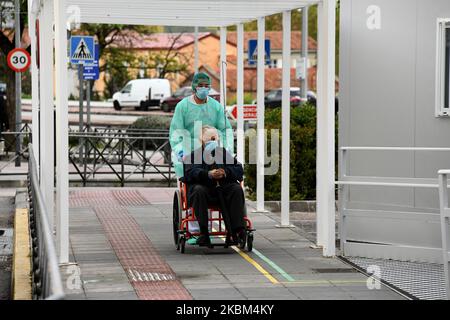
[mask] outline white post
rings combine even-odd
[[[290,191],[289,187],[290,181],[290,86],[291,50],[291,11],[283,11],[283,38],[282,61],[282,158],[281,193],[281,223],[280,227],[291,227],[289,218],[290,210]]]
[[[449,219],[448,214],[449,207],[448,200],[448,190],[447,183],[448,179],[447,173],[443,170],[438,171],[439,191],[440,211],[441,231],[442,251],[443,255],[443,259],[444,275],[447,300],[450,300],[450,265],[448,249],[449,236],[447,219]]]
[[[226,69],[227,41],[227,28],[225,27],[220,27],[220,63],[219,67],[221,77],[220,88],[220,102],[225,108],[226,100]]]
[[[56,66],[55,70],[56,78],[56,114],[57,160],[57,179],[56,183],[57,195],[57,247],[60,263],[69,263],[69,187],[68,164],[68,91],[67,83],[68,77],[67,65],[68,61],[67,57],[66,0],[54,0],[55,8],[55,60]]]
[[[240,163],[244,164],[245,152],[244,125],[243,115],[244,93],[244,25],[241,23],[237,25],[237,89],[237,108],[238,113],[237,126],[237,158]]]
[[[36,57],[36,46],[37,44],[35,23],[36,25],[36,13],[33,9],[33,3],[36,4],[36,1],[28,0],[28,17],[29,35],[31,42],[31,81],[32,103],[32,136],[33,150],[35,155],[37,166],[37,173],[40,178],[40,169],[39,136],[39,81],[37,64]]]
[[[51,229],[54,230],[54,141],[55,137],[54,128],[54,120],[53,69],[53,0],[46,0],[41,11],[40,22],[40,47],[39,45],[40,54],[40,123],[41,159],[41,186],[45,204],[48,212],[48,219]]]
[[[303,78],[301,83],[302,87],[302,95],[304,99],[307,99],[308,83],[308,37],[309,39],[308,32],[308,25],[309,7],[305,5],[302,9],[302,51],[301,55],[304,60],[304,78]]]
[[[264,98],[265,92],[265,42],[265,17],[260,17],[257,21],[258,30],[257,41],[257,116],[257,189],[257,206],[256,210],[259,212],[265,211],[264,198],[264,174],[265,152],[265,122],[264,124],[265,112]]]
[[[318,6],[318,42],[319,52],[317,77],[318,75],[317,96],[317,231],[318,245],[323,246],[323,256],[335,256],[335,187],[334,183],[335,177],[335,110],[334,102],[335,96],[335,20],[336,0],[323,0]]]
[[[196,25],[194,32],[194,66],[195,72],[196,74],[199,70],[199,56],[198,39],[198,28]]]
[[[21,99],[22,87],[22,76],[20,72],[15,72],[15,110],[16,116],[15,131],[20,133],[22,126],[22,103]],[[14,0],[14,8],[15,12],[14,27],[15,31],[14,34],[14,38],[15,48],[21,48],[21,35],[22,33],[20,19],[20,0]],[[22,147],[23,138],[19,133],[15,139],[15,149],[16,153],[15,166],[20,167],[22,158],[20,154]]]

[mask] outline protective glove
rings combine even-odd
[[[181,150],[177,153],[177,157],[180,162],[184,161],[183,160],[184,153],[183,150]]]

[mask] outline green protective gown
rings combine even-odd
[[[177,156],[180,150],[183,150],[184,157],[202,145],[200,139],[202,127],[205,125],[214,126],[218,131],[221,145],[227,149],[232,154],[234,154],[234,138],[232,128],[228,119],[225,115],[223,106],[215,99],[208,97],[206,103],[200,105],[195,103],[192,96],[188,96],[177,104],[174,115],[171,122],[169,135],[172,152],[172,159],[177,177],[180,178],[184,176],[183,167]]]

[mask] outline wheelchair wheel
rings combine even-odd
[[[179,190],[176,190],[174,194],[173,205],[173,232],[174,244],[176,245],[177,249],[178,250],[180,246],[179,244],[180,238],[179,229],[180,231],[182,217],[181,198]]]
[[[248,232],[247,239],[247,251],[250,252],[251,252],[253,248],[253,244],[254,236],[252,232],[250,232],[249,234]]]
[[[185,252],[186,239],[183,235],[181,238],[180,236],[179,243],[180,251],[183,255]]]
[[[238,240],[238,245],[239,249],[242,249],[240,250],[244,249],[248,240],[248,236],[247,234],[245,238],[243,238],[239,237]]]

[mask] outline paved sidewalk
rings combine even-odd
[[[172,210],[173,188],[135,188],[131,189],[95,188],[72,189],[70,197],[70,229],[71,261],[77,264],[61,267],[68,299],[216,299],[220,300],[237,299],[268,299],[272,300],[303,299],[403,299],[399,295],[382,286],[380,290],[369,290],[366,283],[367,278],[337,259],[322,258],[320,250],[310,248],[312,243],[294,229],[280,229],[275,227],[277,218],[274,214],[251,213],[251,206],[248,211],[256,229],[253,253],[249,253],[233,248],[225,249],[221,248],[209,249],[187,246],[185,255],[175,249],[172,234]],[[79,272],[81,282],[77,282]]]

